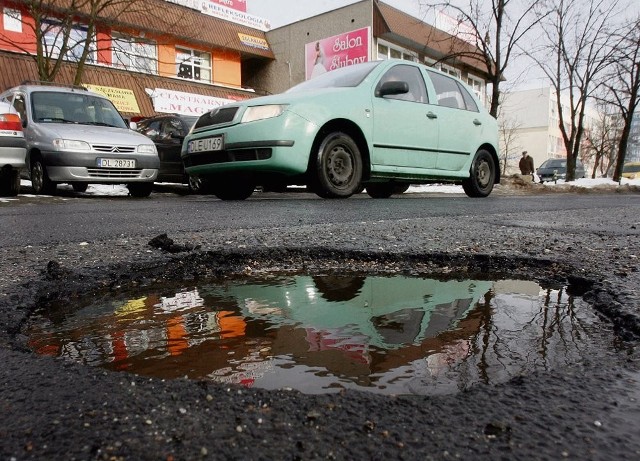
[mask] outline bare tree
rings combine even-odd
[[[505,111],[499,110],[498,120],[498,124],[500,139],[500,148],[501,156],[500,160],[502,173],[503,178],[505,176],[512,160],[518,162],[516,160],[519,156],[519,152],[522,150],[519,142],[518,131],[522,125],[520,121],[513,117],[510,117]]]
[[[73,84],[77,85],[81,83],[85,65],[98,52],[109,48],[111,43],[101,43],[96,38],[97,27],[114,24],[123,13],[133,10],[137,0],[20,0],[15,4],[22,9],[9,10],[9,14],[14,16],[28,32],[23,35],[27,38],[24,42],[17,42],[0,31],[0,43],[9,44],[32,57],[36,65],[39,79],[43,81],[54,81],[64,62],[72,62],[75,66]],[[22,10],[26,13],[28,18],[22,17]],[[36,49],[34,54],[33,49],[34,40]]]
[[[560,129],[567,154],[567,181],[575,180],[575,167],[583,141],[587,103],[602,83],[602,76],[611,61],[614,52],[620,44],[621,39],[613,34],[616,16],[619,12],[620,0],[557,0],[558,2],[551,15],[543,22],[542,47],[532,55],[551,82],[556,94],[556,103]]]
[[[469,0],[465,6],[459,6],[459,2],[448,0],[441,3],[421,2],[422,7],[436,11],[441,10],[452,13],[459,25],[470,27],[471,32],[463,34],[464,38],[474,42],[475,47],[452,48],[441,60],[446,60],[465,57],[478,60],[486,66],[491,88],[490,114],[497,118],[500,101],[500,86],[504,78],[504,72],[518,51],[519,44],[528,33],[550,13],[544,10],[544,0],[491,0],[490,8],[481,0]]]
[[[613,176],[614,181],[620,180],[629,142],[633,117],[640,104],[640,15],[626,27],[621,29],[617,35],[621,38],[620,45],[616,48],[613,61],[604,84],[608,91],[609,99],[617,108],[621,127],[617,148],[617,159]]]
[[[619,142],[620,127],[619,124],[619,118],[613,105],[602,101],[597,106],[597,119],[592,127],[585,132],[582,155],[581,160],[585,163],[593,163],[592,178],[596,178],[598,170],[602,176],[608,177],[611,166],[615,163],[616,155],[616,146]]]

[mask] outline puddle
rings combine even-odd
[[[544,288],[535,282],[520,280],[445,280],[413,277],[284,275],[214,282],[184,289],[158,289],[117,298],[94,299],[85,305],[51,305],[33,315],[28,332],[30,347],[38,353],[60,357],[93,366],[153,377],[203,379],[269,389],[293,388],[306,393],[328,393],[347,388],[386,394],[431,394],[454,393],[480,383],[495,384],[523,374],[566,366],[614,349],[614,336],[608,323],[601,321],[585,302],[568,294],[565,288]]]

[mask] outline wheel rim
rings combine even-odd
[[[349,185],[354,173],[354,166],[353,153],[343,145],[341,144],[332,147],[327,157],[326,166],[326,172],[329,180],[335,187],[342,188]]]
[[[43,187],[43,183],[44,173],[42,165],[40,162],[37,162],[33,165],[31,177],[32,185],[35,191],[41,191]]]
[[[477,162],[476,175],[477,181],[479,186],[484,189],[489,185],[492,179],[491,168],[487,160],[482,159]]]

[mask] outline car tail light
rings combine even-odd
[[[0,114],[0,130],[17,131],[22,131],[22,126],[20,117],[16,114]]]

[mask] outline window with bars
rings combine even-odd
[[[157,48],[155,42],[140,38],[114,33],[112,42],[113,50],[112,52],[113,66],[129,70],[155,74],[157,73]]]
[[[176,47],[176,60],[177,76],[184,79],[211,82],[211,73],[212,69],[211,64],[211,55],[208,53],[190,49]]]

